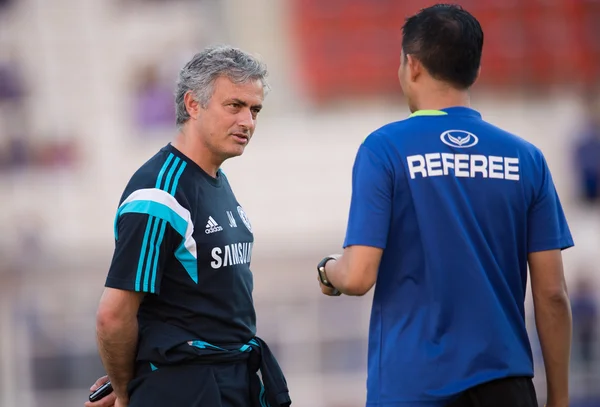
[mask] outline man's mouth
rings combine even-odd
[[[249,138],[247,134],[241,133],[234,133],[232,135],[237,142],[241,144],[247,144],[249,140]]]

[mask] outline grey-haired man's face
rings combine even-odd
[[[241,155],[252,137],[256,127],[258,114],[262,108],[264,97],[263,83],[259,80],[253,80],[238,84],[223,76],[216,79],[214,83],[213,93],[208,104],[203,108],[199,108],[196,124],[203,140],[210,150],[224,159]]]

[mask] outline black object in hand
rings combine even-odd
[[[101,386],[91,394],[90,394],[89,398],[90,402],[94,402],[100,400],[112,392],[113,390],[112,386],[110,381],[107,381],[106,383]]]

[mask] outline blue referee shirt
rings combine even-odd
[[[389,124],[373,132],[359,148],[353,170],[351,209],[344,247],[355,245],[373,246],[384,249],[376,286],[370,322],[367,391],[367,406],[403,407],[412,406],[442,406],[455,395],[477,384],[509,376],[533,376],[532,355],[525,324],[524,302],[526,293],[528,252],[570,248],[573,241],[545,159],[540,150],[528,142],[484,121],[478,112],[468,108],[455,107],[437,111],[418,111],[405,120]]]

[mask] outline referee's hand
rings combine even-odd
[[[114,392],[111,393],[99,400],[94,402],[87,401],[84,406],[87,407],[115,407],[116,400],[116,396]],[[108,381],[108,376],[103,376],[96,381],[90,388],[90,392],[93,392],[101,386]]]
[[[329,296],[339,296],[342,294],[337,289],[333,288],[323,285],[318,277],[317,276],[317,280],[319,283],[320,287],[323,294]]]

